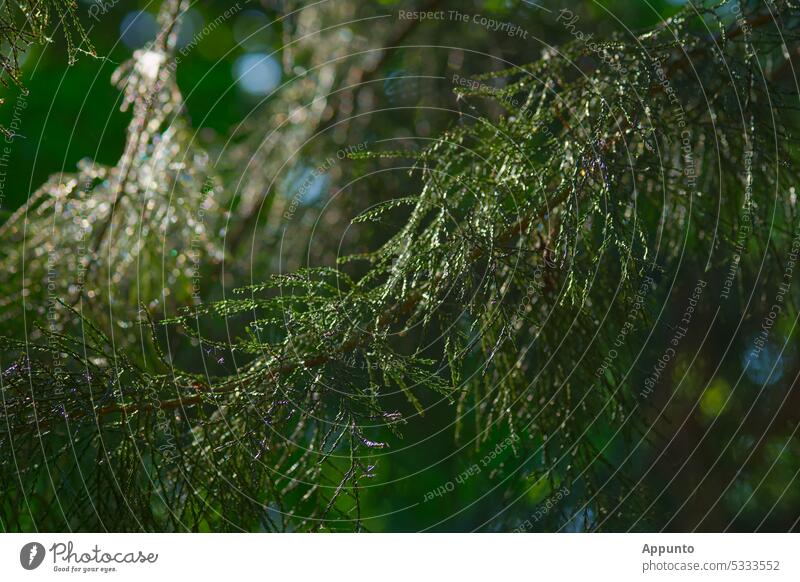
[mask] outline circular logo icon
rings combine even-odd
[[[45,549],[42,544],[35,542],[30,542],[23,546],[20,552],[20,562],[23,568],[27,570],[33,570],[40,566],[45,557]]]

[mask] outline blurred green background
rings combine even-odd
[[[97,59],[85,55],[69,67],[62,37],[56,33],[49,47],[32,47],[22,64],[27,96],[14,87],[2,89],[6,102],[0,109],[0,125],[17,126],[18,135],[10,145],[10,159],[2,210],[4,216],[23,205],[29,196],[49,175],[72,171],[83,157],[113,166],[121,154],[130,113],[119,112],[120,94],[109,81],[113,69],[155,36],[157,4],[124,0],[108,3],[105,15],[91,0],[80,0],[80,16],[97,51]],[[696,355],[687,341],[674,378],[689,374],[682,390],[686,400],[675,405],[673,416],[683,418],[704,383],[704,371],[715,375],[690,423],[677,433],[676,443],[649,474],[648,483],[658,492],[681,464],[680,448],[714,424],[688,469],[693,479],[678,478],[663,505],[664,514],[678,516],[669,527],[676,530],[697,520],[696,508],[710,505],[722,485],[735,478],[705,526],[713,529],[735,517],[735,528],[746,530],[756,527],[777,498],[782,507],[795,508],[800,500],[794,483],[800,450],[797,439],[777,426],[763,442],[755,440],[771,420],[771,416],[757,417],[746,430],[740,430],[741,404],[750,402],[746,393],[727,409],[723,405],[742,369],[741,360],[712,353],[725,335],[717,325],[720,341],[709,341],[690,370],[688,362]],[[235,136],[235,127],[260,106],[260,99],[286,78],[281,66],[282,29],[278,26],[267,26],[284,8],[280,2],[242,2],[243,9],[232,18],[220,21],[181,61],[177,73],[189,118],[201,143],[212,146]],[[427,527],[442,530],[494,529],[493,514],[511,501],[493,493],[492,469],[521,462],[507,448],[487,467],[458,487],[455,494],[424,503],[419,493],[436,489],[468,469],[453,452],[453,434],[440,429],[452,420],[452,410],[444,405],[432,408],[426,417],[406,428],[424,445],[389,453],[379,471],[382,482],[398,479],[391,498],[365,495],[366,515],[387,514],[364,524],[371,530],[410,531]],[[581,29],[599,37],[627,29],[642,30],[677,12],[680,3],[661,0],[616,0],[582,3],[540,1],[545,7],[581,10]],[[519,23],[557,46],[569,36],[524,0],[466,0],[451,4],[464,12],[482,12]],[[635,468],[647,468],[661,449],[642,446],[634,458],[626,460],[626,443],[611,441],[616,427],[608,425],[590,433],[598,448],[608,447],[610,467],[626,462]],[[179,46],[183,46],[232,6],[232,1],[195,2],[185,21]],[[521,63],[534,61],[541,55],[541,45],[514,40],[483,39],[505,58]],[[523,522],[555,491],[543,482],[516,504],[511,521]],[[767,350],[763,367],[751,367],[740,390],[749,391],[751,400],[766,378],[763,373],[778,357]],[[391,0],[362,2],[364,16],[415,5]],[[796,353],[785,352],[771,383],[792,377],[797,369]],[[385,126],[371,128],[376,135],[393,133],[406,118],[380,117]],[[782,511],[771,512],[768,527],[787,527],[794,515]],[[713,470],[689,508],[681,504],[707,470]],[[401,55],[387,62],[384,73],[389,77],[408,66]],[[756,444],[765,453],[740,472],[740,464]],[[720,446],[730,443],[730,455],[717,464]],[[777,328],[787,335],[791,321],[780,321]],[[752,335],[744,333],[740,345],[742,354]],[[724,358],[723,368],[713,371],[708,367]],[[586,523],[575,521],[568,529],[581,530]],[[738,314],[732,310],[729,321],[738,321]],[[538,524],[543,529],[549,528],[547,518]],[[569,513],[569,497],[562,508]],[[416,40],[426,40],[424,30]]]
[[[12,172],[8,176],[2,212],[14,211],[51,174],[72,171],[80,159],[88,157],[111,166],[121,155],[129,115],[119,111],[120,94],[108,81],[114,69],[155,36],[158,2],[78,0],[80,17],[96,49],[98,58],[83,56],[72,66],[68,66],[63,38],[56,32],[49,47],[32,46],[23,62],[23,80],[30,94],[22,97],[14,85],[1,91],[7,103],[0,108],[0,125],[11,126],[17,99],[25,99],[17,137],[11,145]],[[272,54],[278,67],[282,37],[279,25],[268,26],[280,14],[281,2],[240,1],[242,9],[231,19],[218,18],[237,3],[232,0],[195,1],[184,23],[180,43],[184,47],[205,28],[208,32],[181,61],[177,75],[194,127],[209,141],[225,136],[248,115],[264,88],[254,79],[253,95],[242,83],[236,84],[237,71],[247,68],[248,56]],[[581,22],[582,30],[595,31],[599,37],[622,28],[616,19],[632,30],[643,29],[676,12],[680,2],[615,0],[582,5],[588,17]],[[453,4],[457,9],[512,19],[534,31],[542,29],[540,12],[522,0],[469,0]],[[539,47],[514,40],[503,47],[516,62],[529,62],[539,57]],[[414,8],[414,3],[395,0],[375,0],[362,2],[364,16],[401,8]],[[255,74],[276,75],[268,66],[261,66]],[[562,31],[561,38],[554,34],[551,43],[567,40]]]

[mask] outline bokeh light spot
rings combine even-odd
[[[233,65],[234,78],[241,89],[245,92],[252,95],[264,95],[269,93],[279,85],[281,78],[281,67],[275,58],[263,53],[248,53],[238,58]]]

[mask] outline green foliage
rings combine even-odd
[[[59,27],[66,41],[68,58],[71,64],[79,52],[93,54],[93,48],[76,14],[77,5],[75,0],[5,0],[0,7],[0,42],[3,46],[4,54],[0,55],[0,82],[8,87],[8,80],[21,87],[20,70],[20,58],[32,44],[49,42],[52,28]],[[0,127],[0,131],[8,136],[12,135],[4,128]]]
[[[776,271],[800,224],[787,184],[796,184],[795,90],[781,75],[798,45],[798,5],[786,0],[745,8],[746,28],[723,7],[691,8],[633,40],[616,36],[603,43],[571,42],[532,64],[479,75],[460,93],[461,119],[421,149],[350,155],[368,166],[413,161],[409,174],[421,188],[366,210],[352,222],[356,229],[402,222],[378,247],[341,258],[339,264],[268,277],[265,269],[252,275],[264,281],[210,302],[191,293],[197,269],[216,269],[230,250],[215,245],[212,234],[225,226],[225,213],[211,203],[224,182],[190,136],[173,73],[174,23],[183,3],[164,2],[161,39],[121,68],[115,77],[133,111],[126,150],[117,166],[106,168],[87,162],[76,176],[53,178],[3,227],[4,247],[0,261],[8,286],[23,292],[29,321],[11,299],[1,308],[5,329],[2,387],[6,424],[0,432],[5,498],[0,513],[5,529],[220,530],[362,530],[364,484],[379,477],[380,456],[432,407],[451,409],[453,433],[469,459],[483,459],[487,443],[514,443],[491,474],[508,505],[526,495],[540,501],[561,487],[570,492],[570,512],[550,516],[555,526],[610,530],[653,527],[642,517],[654,497],[608,458],[650,439],[645,412],[648,404],[631,378],[656,315],[686,263],[696,278],[727,271],[735,255],[737,282],[756,276],[766,255]],[[136,277],[172,248],[180,249],[166,278]],[[193,345],[193,362],[174,362],[175,342]],[[117,322],[108,315],[111,302],[126,316]],[[186,247],[187,232],[198,236],[196,249]],[[293,128],[301,142],[309,128]],[[514,527],[516,514],[498,520]],[[255,198],[234,203],[257,207]]]

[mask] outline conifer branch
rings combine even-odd
[[[475,107],[419,152],[371,152],[360,159],[410,157],[421,179],[418,193],[384,201],[355,218],[352,228],[381,230],[375,250],[345,258],[336,268],[315,268],[271,277],[222,300],[187,307],[151,328],[151,341],[119,346],[102,331],[114,325],[66,308],[64,325],[39,326],[37,341],[0,338],[3,350],[17,355],[0,376],[6,423],[0,433],[2,449],[31,456],[23,481],[0,483],[17,497],[43,480],[47,464],[70,453],[97,468],[85,488],[100,501],[99,515],[117,529],[202,527],[289,528],[364,527],[362,480],[372,476],[373,459],[433,404],[451,403],[457,434],[478,448],[489,439],[510,443],[520,463],[498,464],[492,471],[515,496],[530,489],[530,478],[546,477],[552,486],[577,483],[573,517],[582,514],[587,527],[638,523],[636,499],[617,512],[619,501],[638,481],[624,474],[608,487],[608,472],[617,470],[591,436],[599,424],[624,419],[621,441],[630,442],[659,432],[646,425],[637,372],[659,348],[651,316],[668,294],[661,273],[677,274],[686,263],[702,275],[729,266],[736,240],[735,280],[758,277],[765,265],[753,250],[764,250],[772,273],[782,276],[797,224],[796,202],[781,185],[797,180],[795,144],[773,138],[796,132],[794,93],[770,92],[770,79],[800,45],[798,4],[786,0],[756,9],[748,18],[752,37],[729,25],[717,46],[696,17],[725,21],[720,7],[687,10],[668,24],[638,38],[589,47],[577,41],[563,48],[562,57],[478,76],[463,95],[490,99],[506,112],[490,118]],[[167,25],[150,58],[141,53],[115,76],[141,80],[125,85],[127,101],[135,110],[121,163],[48,184],[36,198],[38,216],[52,217],[61,202],[111,202],[112,211],[95,210],[99,253],[115,224],[113,206],[162,177],[154,203],[168,198],[173,168],[180,165],[189,207],[205,199],[207,166],[201,151],[187,161],[178,90],[161,92],[158,107],[144,97],[173,73],[166,64],[174,31]],[[35,238],[12,244],[0,267],[29,258]],[[166,354],[157,338],[164,329],[180,329],[189,348],[176,349],[170,336]],[[92,516],[66,475],[65,497],[76,505],[69,515]],[[153,204],[155,218],[146,215],[140,226],[151,233],[173,218]],[[174,218],[187,226],[171,235],[186,245],[185,231],[203,230],[188,211]],[[766,69],[763,87],[750,81],[755,50]],[[141,176],[130,161],[146,144],[163,148],[148,153]],[[174,283],[153,279],[177,294],[187,284],[186,271],[178,269]],[[202,359],[202,374],[181,369],[195,349]],[[319,113],[292,138],[326,126]],[[47,260],[35,256],[28,273],[47,273]],[[49,308],[53,295],[41,290],[35,298]],[[781,40],[767,25],[775,9]],[[573,63],[589,56],[592,67],[577,71]],[[129,211],[119,219],[129,227],[139,217]],[[164,18],[177,18],[183,2],[168,0],[175,11]],[[740,229],[742,208],[748,211],[748,231]],[[667,63],[653,59],[654,52],[671,55]],[[121,276],[111,282],[127,290],[128,280]],[[85,182],[101,184],[90,198]],[[720,74],[722,58],[732,74]]]

